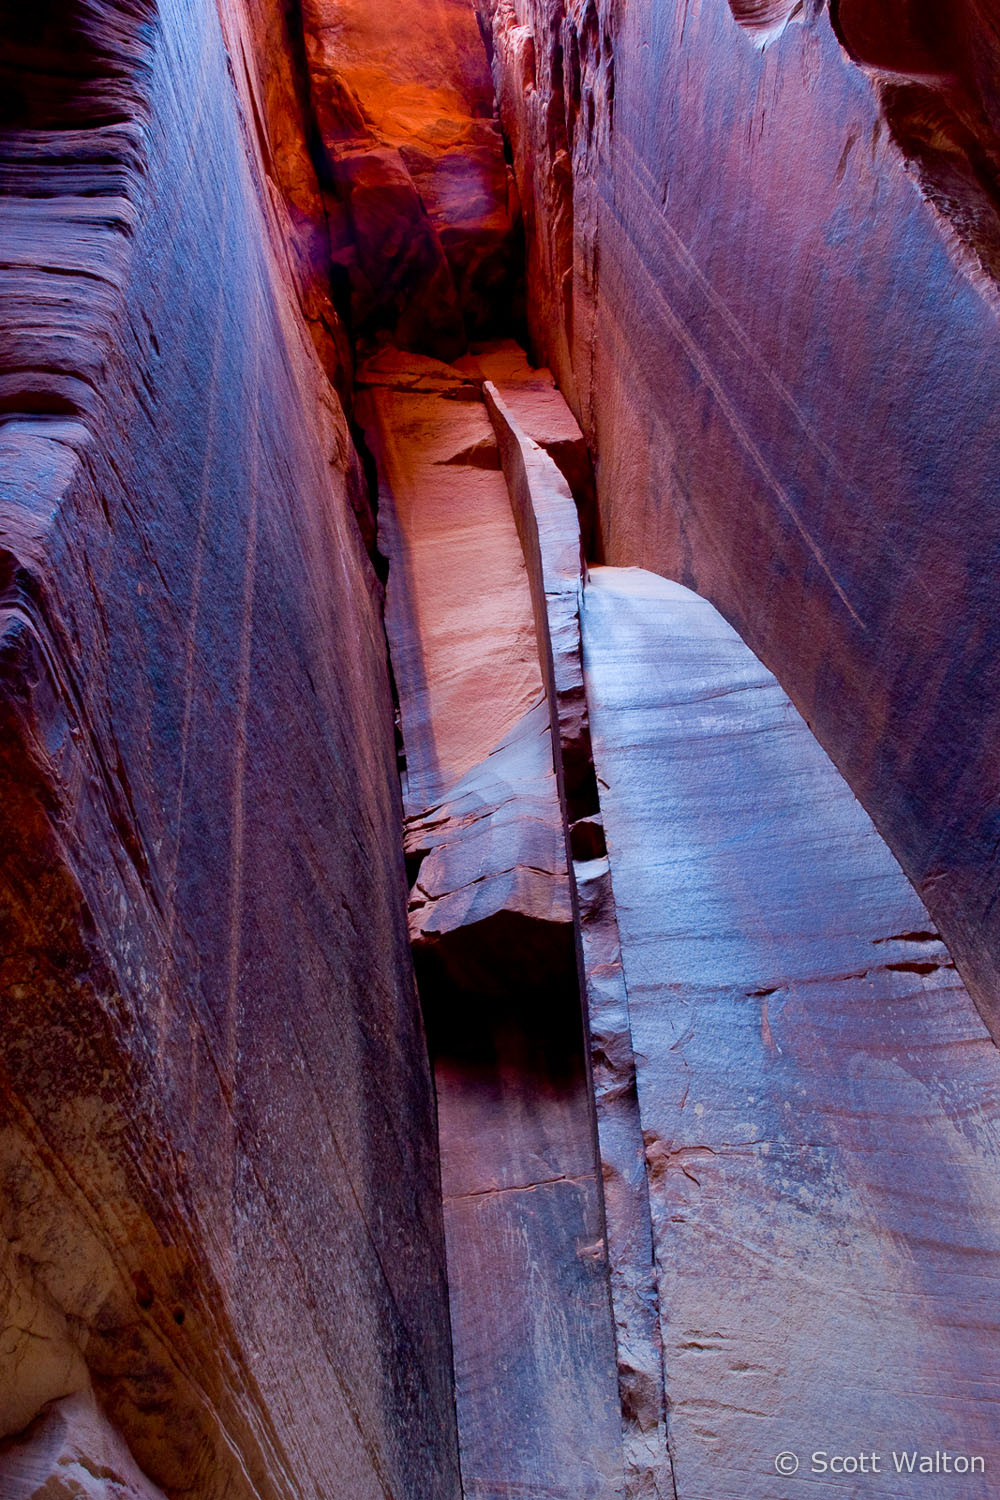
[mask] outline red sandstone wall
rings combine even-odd
[[[844,52],[825,8],[680,0],[490,2],[494,68],[529,231],[529,310],[534,336],[576,406],[599,461],[601,547],[607,562],[643,565],[689,584],[713,600],[782,680],[885,834],[939,923],[995,1032],[1000,925],[995,856],[1000,825],[997,569],[1000,551],[996,217],[995,25],[976,5],[948,9],[947,27],[922,7],[840,5],[837,22],[868,73]]]
[[[141,1469],[164,1491],[199,1497],[455,1496],[457,1471],[433,1101],[407,941],[399,798],[378,588],[350,504],[353,455],[344,415],[308,337],[338,375],[342,339],[309,248],[325,225],[291,108],[295,81],[266,50],[281,29],[279,11],[249,23],[234,2],[220,18],[207,0],[164,0],[162,7],[85,0],[9,21],[20,98],[3,121],[0,312],[7,335],[2,364],[2,654],[0,658],[0,977],[5,1015],[0,1124],[5,1359],[0,1367],[0,1433],[27,1433],[0,1463],[21,1462],[45,1403],[91,1389]]]

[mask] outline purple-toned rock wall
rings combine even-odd
[[[257,88],[272,61],[237,4],[220,14],[204,0],[164,0],[164,5],[63,4],[5,18],[19,91],[3,120],[0,297],[4,327],[2,470],[3,617],[0,758],[0,971],[5,1017],[0,1079],[5,1357],[0,1363],[0,1432],[24,1436],[0,1461],[0,1474],[34,1473],[51,1425],[30,1426],[50,1402],[78,1393],[103,1414],[154,1487],[198,1498],[457,1496],[459,1490],[432,1088],[407,939],[399,793],[379,589],[351,505],[357,467],[344,414],[308,335],[323,298],[308,276],[308,179],[290,203],[272,153],[295,119],[269,120]],[[314,343],[335,359],[337,330],[330,309]]]
[[[733,3],[504,0],[485,5],[503,121],[510,135],[528,233],[532,334],[576,408],[598,462],[601,552],[608,563],[641,565],[690,584],[713,601],[782,680],[917,884],[994,1030],[1000,926],[995,854],[1000,813],[996,744],[1000,702],[997,607],[1000,335],[995,316],[995,35],[990,18],[964,5],[935,22],[928,8],[841,4],[836,21],[864,68],[842,48],[825,7]]]

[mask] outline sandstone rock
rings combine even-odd
[[[464,0],[435,0],[432,4],[379,7],[362,0],[304,0],[303,20],[316,118],[348,224],[334,224],[334,252],[350,277],[356,325],[388,327],[405,346],[452,357],[464,349],[467,338],[493,330],[508,317],[516,275],[513,259],[516,206],[503,153],[488,66],[472,7]]]
[[[333,302],[330,268],[330,232],[324,186],[319,177],[313,151],[314,107],[297,6],[270,0],[264,4],[247,5],[244,0],[223,0],[219,7],[227,51],[240,80],[241,94],[259,149],[266,193],[280,226],[276,247],[285,262],[308,330],[327,374],[345,403],[351,397],[353,356],[350,340]]]
[[[397,149],[368,144],[357,150],[337,154],[334,174],[339,196],[346,209],[350,230],[347,265],[352,294],[353,321],[359,329],[388,325],[399,342],[409,347],[426,348],[444,355],[455,354],[465,346],[465,334],[458,294],[436,230],[428,219],[416,187]],[[334,259],[338,259],[338,246],[334,244]]]
[[[552,459],[522,430],[510,407],[492,382],[485,381],[484,395],[495,429],[514,517],[527,570],[546,697],[550,709],[552,742],[557,747],[556,766],[566,818],[570,821],[596,811],[596,796],[591,765],[580,647],[579,607],[582,584],[582,558],[579,523],[572,493]]]
[[[997,282],[1000,271],[1000,217],[997,212],[997,191],[1000,180],[1000,94],[996,80],[1000,46],[994,25],[979,0],[966,0],[945,10],[919,4],[874,12],[852,0],[841,0],[830,7],[831,22],[847,53],[872,77],[884,120],[930,204],[938,211],[940,226],[957,258],[983,295],[1000,312]]]
[[[619,8],[614,2],[548,5],[532,0],[476,0],[481,23],[491,39],[492,65],[502,123],[511,144],[515,176],[525,224],[527,271],[527,316],[533,343],[553,367],[562,392],[579,418],[587,390],[577,367],[579,342],[588,338],[597,287],[597,219],[604,152],[611,135],[615,89],[615,55],[612,43]]]
[[[444,936],[474,927],[484,953],[475,959],[464,936],[441,949],[475,964],[476,987],[491,986],[486,973],[504,960],[479,925],[501,913],[534,923],[573,928],[565,840],[529,581],[494,432],[481,397],[460,372],[429,358],[386,351],[358,370],[363,389],[356,408],[378,466],[380,544],[389,562],[386,620],[399,699],[405,763],[406,850],[417,872],[411,896],[411,938],[438,948]]]
[[[532,922],[555,922],[571,928],[573,917],[568,886],[564,828],[558,812],[548,712],[542,704],[519,720],[505,740],[490,750],[489,756],[456,784],[447,798],[408,823],[407,852],[421,864],[411,894],[411,940],[420,943],[484,921],[500,911],[515,912]],[[502,960],[487,947],[486,970],[495,977]],[[473,988],[490,989],[491,983],[484,973]]]
[[[584,647],[592,732],[616,907],[652,1209],[676,1494],[774,1497],[774,1456],[797,1453],[803,1469],[780,1493],[821,1485],[832,1494],[862,1494],[858,1478],[811,1471],[811,1453],[882,1452],[885,1493],[940,1495],[940,1476],[894,1477],[888,1454],[896,1447],[975,1453],[995,1465],[996,1436],[987,1412],[999,1373],[993,1350],[996,1316],[984,1279],[1000,1244],[997,1106],[1000,1058],[923,907],[862,809],[777,684],[710,604],[680,586],[639,570],[595,569],[584,595]],[[966,1479],[958,1493],[977,1495],[979,1481]]]
[[[100,1414],[90,1396],[80,1395],[64,1398],[43,1410],[24,1435],[0,1446],[0,1489],[6,1500],[163,1500],[163,1495],[139,1470],[121,1439]]]
[[[480,0],[527,227],[529,322],[539,355],[551,365],[600,461],[600,539],[591,555],[680,578],[714,601],[782,681],[915,880],[997,1035],[996,739],[1000,709],[994,588],[998,550],[996,386],[1000,357],[995,288],[997,120],[996,30],[980,4],[867,6],[843,0],[832,11],[846,54],[825,7],[707,3]]]
[[[625,1493],[629,1500],[660,1500],[676,1493],[668,1444],[666,1397],[645,1151],[636,1088],[636,1068],[615,903],[606,856],[574,861],[594,1090],[614,1316],[625,1471]]]
[[[494,425],[528,573],[556,757],[561,806],[569,834],[571,892],[580,938],[587,1035],[589,1040],[617,1360],[625,1494],[629,1500],[670,1494],[670,1462],[666,1444],[665,1397],[643,1141],[637,1105],[627,996],[622,975],[614,901],[609,880],[591,754],[588,714],[583,682],[580,609],[583,580],[580,528],[570,489],[550,456],[522,430],[513,410],[551,431],[561,423],[554,406],[562,397],[546,391],[544,403],[520,402],[526,381],[512,379],[495,358],[492,369],[508,376],[501,391],[488,379],[483,392]]]
[[[568,484],[577,506],[586,557],[594,557],[595,500],[593,468],[585,440],[564,396],[556,386],[549,369],[532,367],[520,346],[510,341],[495,341],[474,350],[455,363],[458,368],[493,385],[525,435],[540,446],[554,461]]]
[[[777,669],[940,912],[987,1014],[996,972],[994,511],[998,145],[997,41],[983,1],[801,9],[788,1],[477,0],[486,52],[467,0],[379,8],[368,0],[58,1],[29,14],[3,0],[0,77],[0,763],[0,1492],[5,1500],[219,1500],[774,1499],[774,1454],[949,1447],[999,1461],[990,1269],[1000,1243],[998,1060],[933,920],[781,687],[706,599],[650,573],[583,567],[585,556],[640,561],[700,584]],[[503,333],[520,328],[518,206],[526,229],[532,357]],[[353,355],[335,300],[365,350],[352,439]],[[401,820],[384,628],[392,646]],[[884,1492],[940,1496],[918,1473]],[[824,1477],[833,1494],[860,1494],[851,1474]],[[491,64],[517,186],[495,118]]]
[[[623,1490],[620,1421],[604,1239],[580,1001],[573,905],[561,794],[560,713],[546,690],[572,692],[563,655],[554,676],[546,600],[549,588],[576,619],[581,554],[573,499],[551,459],[512,428],[491,392],[497,434],[470,371],[386,350],[358,372],[365,389],[356,407],[378,467],[380,544],[389,562],[385,617],[399,697],[408,853],[412,869],[411,928],[434,1059],[463,1485],[465,1495],[580,1493],[609,1499]],[[552,515],[542,512],[543,546],[527,486],[527,464],[543,471]],[[581,684],[577,625],[575,709],[579,717]],[[513,463],[520,466],[521,490],[512,506]],[[521,538],[534,535],[527,564]]]
[[[4,96],[0,319],[6,331],[0,447],[0,970],[1,1434],[21,1433],[50,1402],[92,1388],[107,1422],[154,1488],[197,1500],[456,1495],[459,1488],[432,1087],[407,940],[401,830],[379,589],[351,511],[348,476],[356,462],[344,412],[315,355],[284,188],[269,175],[262,43],[279,21],[226,4],[223,34],[215,5],[64,4],[4,18],[20,92]]]

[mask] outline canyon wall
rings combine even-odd
[[[993,33],[978,0],[949,10],[756,0],[441,0],[392,8],[351,0],[53,0],[32,13],[0,0],[0,994],[0,1495],[9,1500],[459,1500],[771,1499],[779,1450],[925,1444],[1000,1459],[990,1422],[998,1375],[988,1272],[1000,1245],[1000,1058],[971,1000],[995,1026],[992,731],[998,714],[993,614],[997,219]],[[937,1494],[937,1480],[905,1477],[884,1492]]]
[[[520,298],[519,216],[513,179],[506,162],[489,69],[472,5],[466,0],[427,0],[427,4],[380,6],[364,0],[303,0],[300,21],[329,212],[331,269],[357,337],[388,332],[399,346],[451,358],[464,352],[468,338],[495,333],[517,321]]]
[[[0,978],[4,1002],[0,1174],[3,1220],[0,1492],[46,1495],[57,1471],[76,1493],[311,1500],[336,1495],[455,1498],[459,1489],[432,1085],[409,952],[392,711],[379,586],[362,537],[372,531],[346,417],[331,379],[350,384],[348,342],[329,299],[327,216],[300,109],[309,88],[281,9],[191,0],[68,1],[30,11],[4,5],[6,88],[0,147],[3,618],[0,711]]]
[[[996,749],[1000,719],[996,577],[1000,548],[998,387],[996,30],[992,18],[972,2],[938,13],[923,5],[825,6],[712,0],[479,0],[527,226],[529,323],[538,352],[552,365],[598,458],[599,553],[608,563],[641,565],[691,585],[713,601],[777,675],[883,831],[941,927],[991,1027],[998,1032],[1000,921],[995,864],[1000,806]]]

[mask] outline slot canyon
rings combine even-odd
[[[1000,1312],[1000,675],[1000,22],[982,0],[142,0],[0,0],[0,1500],[988,1500],[1000,1487]]]

